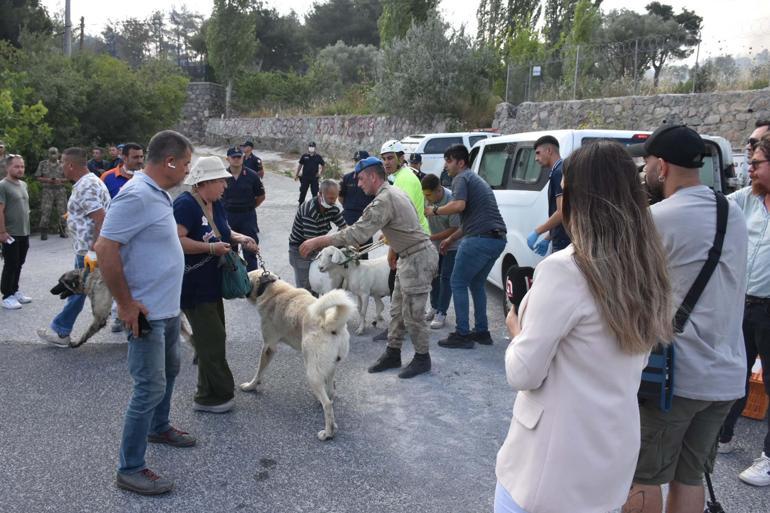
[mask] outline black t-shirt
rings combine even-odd
[[[320,154],[312,154],[306,153],[301,156],[298,163],[302,165],[302,176],[300,177],[302,181],[311,181],[317,179],[319,167],[326,164]]]
[[[563,194],[561,183],[563,174],[562,167],[562,160],[559,160],[555,165],[550,174],[549,178],[548,201],[548,213],[549,217],[555,213],[557,209],[557,197]],[[564,247],[570,243],[570,239],[561,223],[558,226],[550,231],[551,239],[556,247]]]
[[[256,197],[261,196],[265,194],[265,190],[261,180],[256,172],[247,168],[243,168],[237,180],[232,176],[227,179],[227,186],[222,199],[226,209],[235,212],[243,212],[256,208]]]

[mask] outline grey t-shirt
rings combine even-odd
[[[173,212],[173,205],[169,194],[161,188],[145,173],[137,172],[132,180],[126,183],[111,202],[101,232],[101,236],[121,244],[120,252],[126,279],[133,298],[146,306],[149,312],[147,320],[159,320],[179,316],[184,263],[184,257]]]
[[[465,210],[460,214],[462,226],[463,236],[479,235],[496,230],[502,233],[507,233],[506,226],[502,218],[491,187],[480,177],[470,170],[466,169],[454,177],[452,184],[452,192],[455,200],[462,200],[466,202]]]
[[[452,227],[459,227],[461,224],[460,216],[458,214],[454,214],[447,216],[443,215],[433,216],[427,216],[431,234],[435,234],[446,230]],[[454,199],[453,198],[451,191],[444,186],[442,199],[433,205],[441,207]],[[447,249],[447,251],[457,251],[459,244],[459,239],[450,245]],[[441,241],[434,240],[436,241],[432,241],[437,250],[438,250]]]
[[[738,206],[729,201],[727,228],[721,256],[717,266],[681,333],[675,336],[674,394],[685,398],[710,401],[724,401],[738,399],[745,394],[746,360],[742,331],[744,297],[746,288],[747,232],[744,216]],[[672,288],[674,309],[678,309],[701,269],[713,244],[716,228],[716,204],[714,193],[707,187],[701,185],[680,190],[670,197],[651,207],[651,212],[668,258],[668,266]]]
[[[5,227],[6,231],[12,236],[27,236],[30,234],[29,203],[29,198],[27,184],[20,180],[15,183],[7,179],[0,180],[0,204],[4,205]]]

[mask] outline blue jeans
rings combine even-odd
[[[494,505],[494,513],[528,513],[518,505],[513,499],[505,488],[498,482],[496,486]]]
[[[136,338],[128,331],[128,363],[129,371],[134,382],[133,393],[126,412],[120,450],[120,460],[119,473],[130,474],[146,469],[145,454],[148,434],[160,434],[170,429],[169,414],[171,398],[175,380],[180,368],[179,344],[180,324],[180,317],[149,321],[153,330],[143,338]]]
[[[450,281],[454,266],[457,250],[447,252],[447,255],[439,255],[439,273],[433,280],[431,285],[430,302],[432,308],[441,314],[446,315],[452,296],[452,291]]]
[[[50,327],[54,332],[63,337],[70,334],[77,319],[85,304],[86,295],[72,295],[67,298],[63,309],[52,321]],[[76,255],[75,260],[75,269],[82,269],[84,266],[84,256],[80,255]]]
[[[456,332],[461,335],[466,335],[470,333],[469,318],[469,300],[468,289],[473,299],[475,319],[474,331],[479,332],[488,331],[485,285],[486,279],[495,261],[503,251],[506,241],[502,239],[489,238],[474,236],[467,236],[461,240],[455,260],[454,269],[451,276],[451,288],[454,299],[454,303],[456,318]]]

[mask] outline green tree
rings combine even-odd
[[[47,113],[46,107],[39,101],[33,104],[28,104],[25,98],[30,92],[23,89],[9,87],[7,83],[0,86],[0,137],[9,148],[24,155],[27,161],[36,161],[44,155],[45,148],[51,139],[51,129],[44,120]],[[0,77],[0,83],[5,83],[8,77]]]
[[[481,0],[477,12],[477,42],[500,50],[509,38],[514,37],[522,30],[534,30],[541,14],[540,0]]]
[[[214,8],[206,32],[206,45],[208,52],[208,58],[216,73],[218,78],[226,83],[226,116],[230,116],[230,107],[234,77],[245,68],[253,63],[257,46],[253,11],[250,7],[250,0],[214,0]]]
[[[0,39],[8,42],[16,47],[20,47],[21,43],[20,38],[23,30],[34,33],[51,34],[53,27],[52,22],[46,10],[41,4],[40,0],[29,0],[25,1],[11,0],[0,0]]]
[[[342,41],[346,44],[353,46],[361,44],[379,46],[380,42],[377,21],[381,15],[383,7],[380,0],[330,0],[325,3],[315,2],[305,17],[304,29],[309,46],[317,51],[330,45],[334,45],[338,41]]]
[[[590,0],[579,0],[575,8],[574,18],[570,32],[565,39],[565,45],[561,54],[564,61],[564,86],[576,92],[579,85],[584,82],[586,78],[595,73],[596,69],[592,52],[590,46],[602,24],[602,14],[598,7]]]
[[[404,37],[407,32],[413,24],[420,24],[426,21],[431,14],[434,13],[438,4],[438,0],[383,0],[382,13],[378,21],[380,40],[383,46],[389,44],[398,38]]]
[[[307,48],[305,29],[294,11],[285,16],[280,15],[276,9],[267,7],[260,3],[255,9],[255,30],[258,43],[256,54],[257,63],[256,67],[258,71],[264,70],[269,71],[279,70],[284,71],[299,70],[305,67],[304,58]]]
[[[653,26],[657,29],[658,40],[651,59],[651,64],[654,71],[654,87],[658,86],[660,74],[664,66],[671,58],[682,59],[689,57],[699,42],[702,18],[692,11],[682,8],[681,12],[675,15],[671,6],[655,1],[646,6],[649,15],[656,17],[660,21]]]
[[[334,101],[342,98],[351,87],[356,85],[367,86],[374,84],[379,58],[379,51],[375,46],[367,45],[347,46],[340,40],[335,45],[322,49],[313,62],[309,74],[311,82],[314,86],[315,96],[327,101]]]

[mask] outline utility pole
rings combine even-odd
[[[79,48],[79,53],[81,54],[83,53],[84,43],[84,18],[85,17],[81,16],[80,21],[80,27]]]
[[[63,44],[64,55],[69,58],[72,52],[72,38],[71,9],[71,0],[65,0],[65,17],[64,40],[64,46]]]
[[[698,39],[698,43],[696,53],[696,57],[694,69],[694,73],[692,79],[692,93],[696,93],[696,85],[698,69],[699,53],[700,48],[701,34],[699,30]]]

